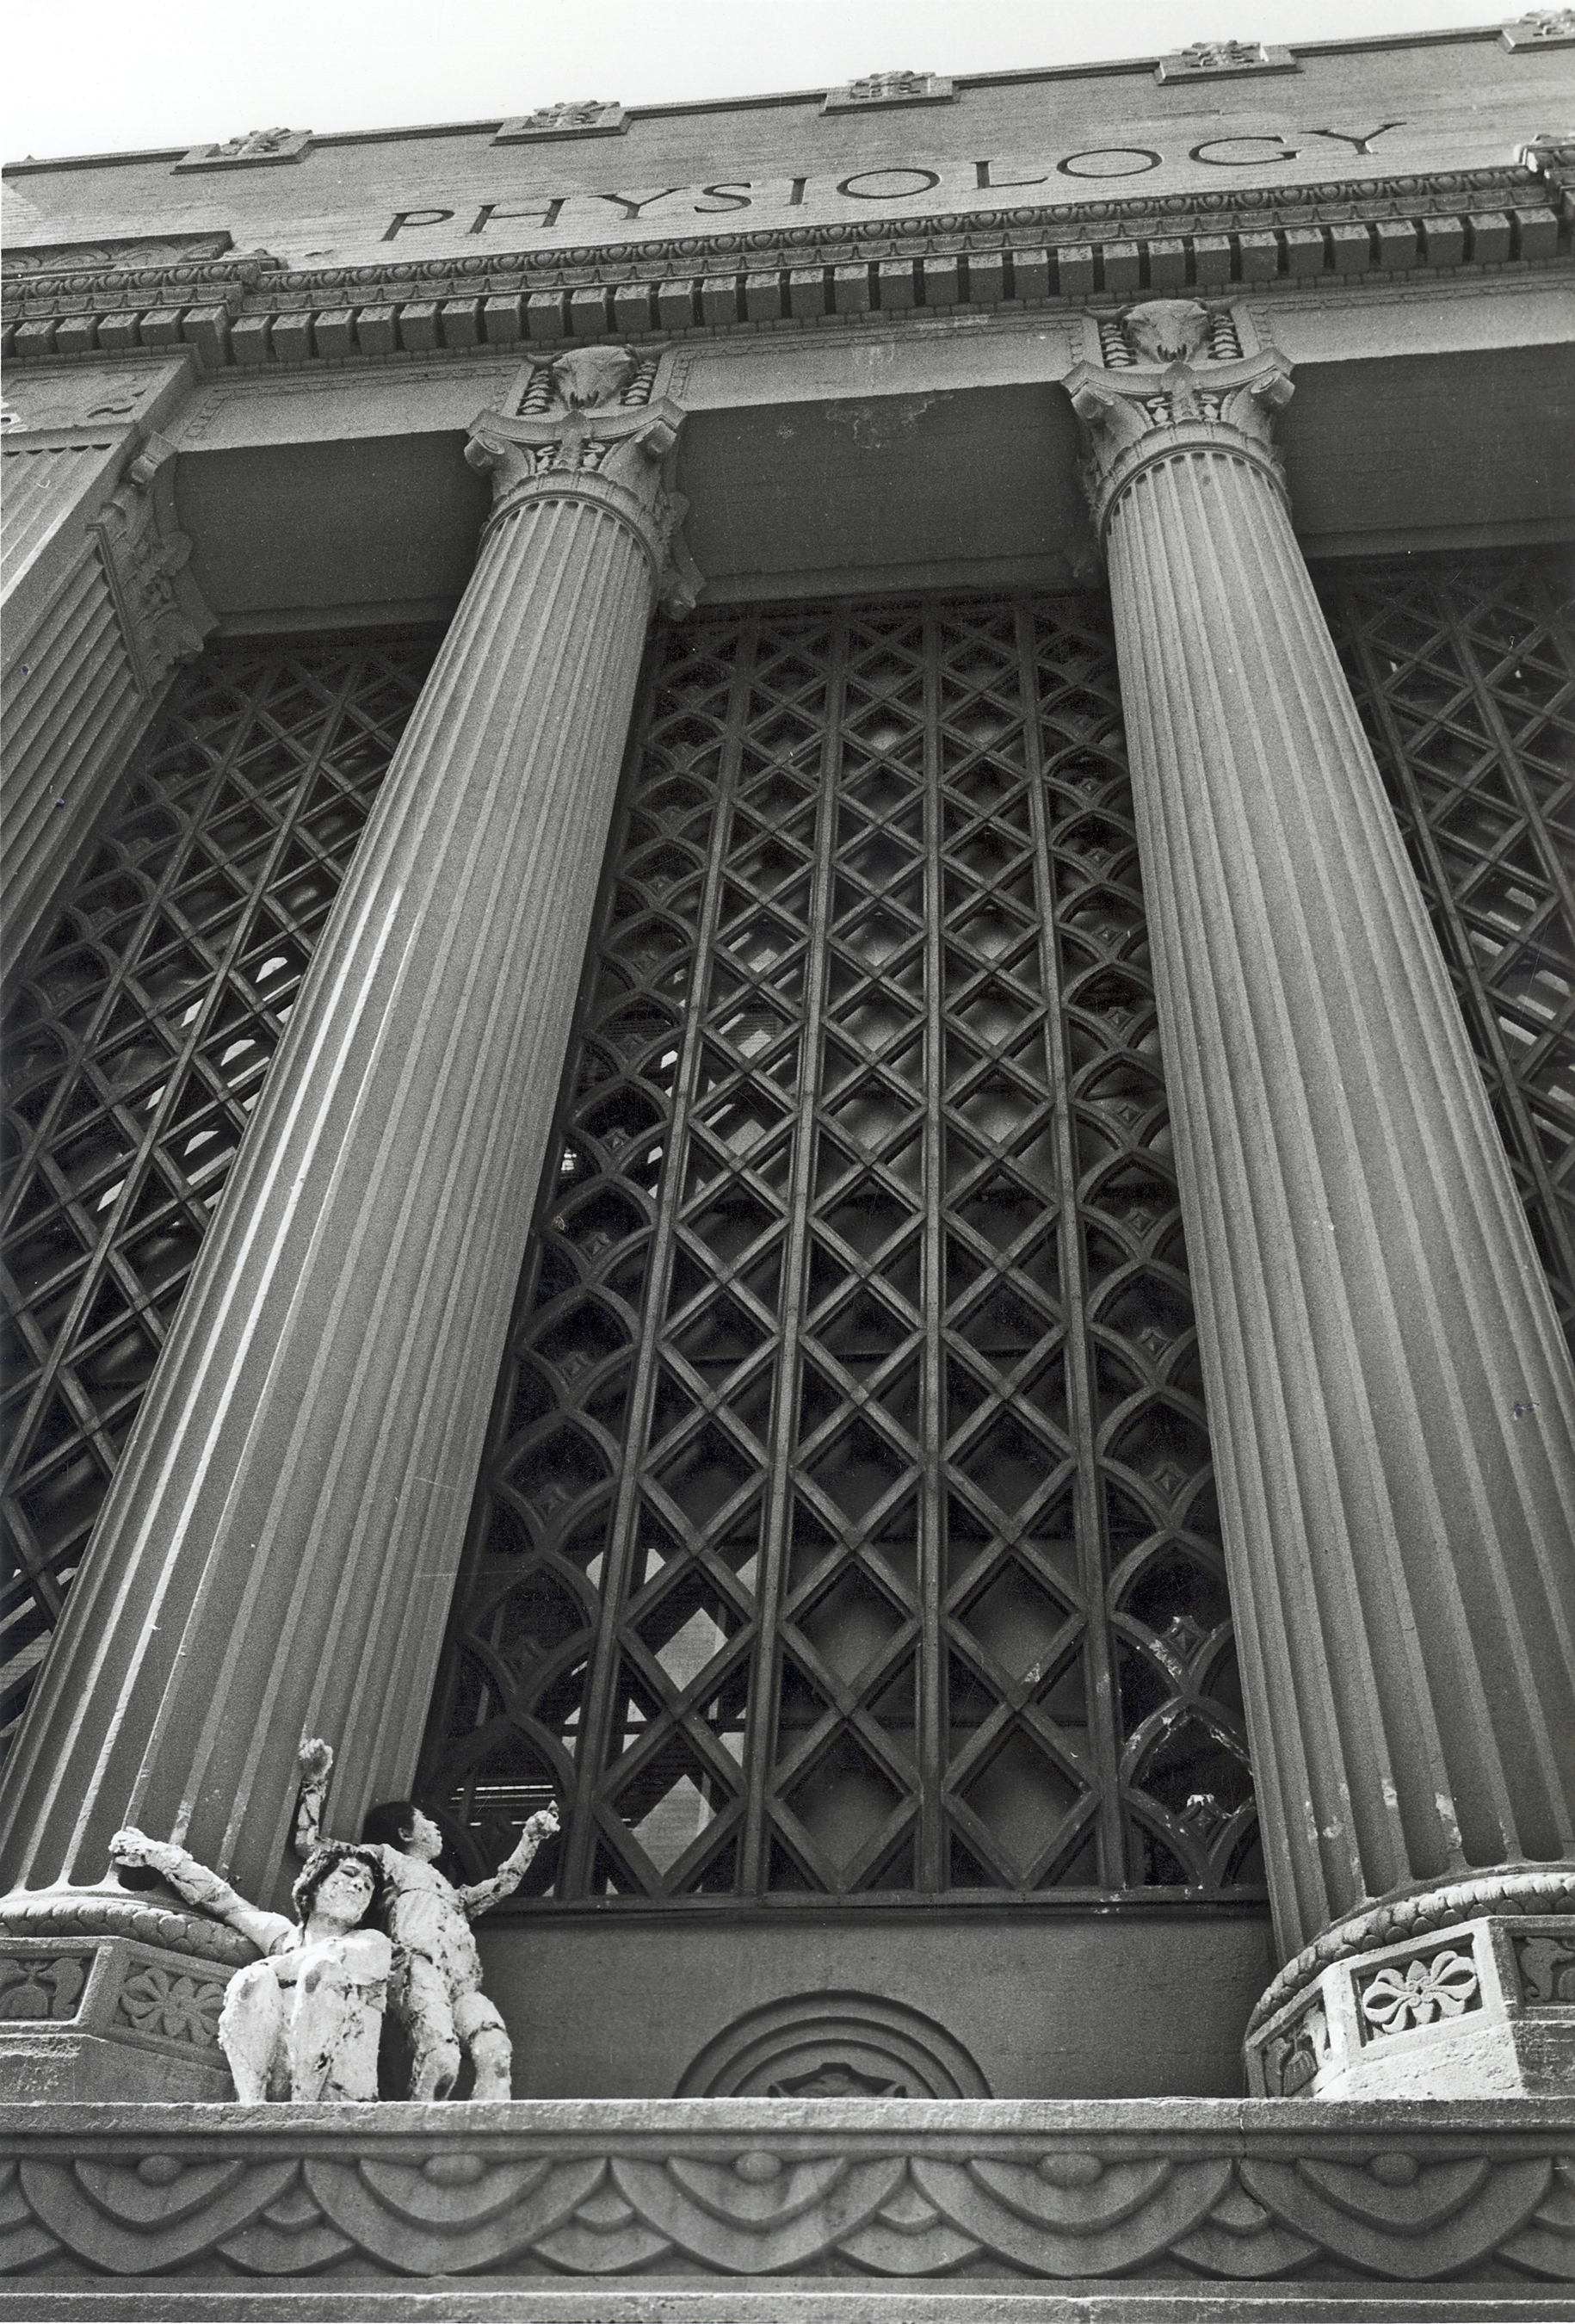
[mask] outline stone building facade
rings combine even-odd
[[[1575,2263],[1567,2162],[1575,2052],[1575,666],[1569,609],[1572,22],[1552,10],[1479,32],[1282,49],[1230,41],[1125,65],[949,79],[918,72],[724,105],[570,104],[465,126],[332,136],[280,127],[177,152],[14,164],[6,295],[7,1759],[0,2018],[23,2163],[1,2225],[32,2315],[134,2313],[112,2274],[195,2317],[244,2279],[321,2314],[389,2315],[458,2273],[507,2315],[798,2314],[827,2275],[874,2316],[978,2315],[1069,2280],[1113,2319],[1161,2281],[1178,2315],[1276,2282],[1288,2317],[1383,2278],[1393,2315],[1546,2314]],[[302,1731],[337,1746],[330,1827],[413,1791],[474,1878],[555,1798],[564,1831],[481,1938],[528,2107],[227,2111],[216,2012],[243,1942],[108,1868],[119,1826],[171,1834],[264,1904],[283,1900]]]

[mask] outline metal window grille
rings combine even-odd
[[[1522,556],[1356,564],[1325,576],[1322,592],[1350,682],[1401,825],[1462,1010],[1526,1213],[1570,1342],[1575,1349],[1575,605],[1569,595],[1569,564]]]
[[[461,1843],[494,1860],[512,1827],[552,1790],[566,1808],[564,1839],[532,1871],[557,1897],[769,1899],[832,1893],[1244,1892],[1261,1874],[1157,1039],[1110,638],[1099,607],[1031,602],[715,617],[660,645],[494,1416],[422,1778]]]
[[[3,1608],[3,1725],[15,1726],[301,980],[436,646],[411,641],[376,646],[216,647],[179,685],[154,742],[139,755],[119,810],[6,1013],[6,1197],[0,1229],[5,1311],[3,1504],[9,1563]]]

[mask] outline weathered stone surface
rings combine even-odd
[[[213,620],[188,573],[191,545],[174,520],[172,447],[153,430],[180,410],[197,367],[189,351],[167,364],[133,366],[127,377],[96,364],[63,378],[48,373],[15,387],[5,440],[5,670],[0,699],[5,749],[0,807],[6,830],[6,908],[0,934],[0,972],[9,976],[41,928],[161,695],[174,663],[196,651]]]
[[[664,2298],[669,2274],[929,2279],[991,2276],[1015,2291],[1037,2281],[1082,2285],[1141,2271],[1159,2282],[1416,2283],[1468,2272],[1495,2288],[1575,2280],[1575,2108],[1558,2103],[1298,2107],[1218,2101],[1072,2105],[827,2099],[550,2103],[486,2107],[15,2107],[0,2119],[0,2146],[21,2164],[0,2239],[9,2267],[63,2274],[299,2277],[316,2270],[379,2276],[643,2277]]]
[[[1448,1885],[1487,1875],[1512,1891],[1544,1873],[1560,1898],[1575,1867],[1570,1738],[1575,1731],[1575,1597],[1568,1553],[1575,1487],[1575,1378],[1445,969],[1292,530],[1270,420],[1291,395],[1284,358],[1245,347],[1235,318],[1196,304],[1165,302],[1100,328],[1104,358],[1069,383],[1093,443],[1090,490],[1107,546],[1164,1043],[1269,1881],[1282,1949],[1293,1955],[1377,1899],[1409,1899],[1431,1930],[1469,1916]]]
[[[134,1821],[166,1831],[252,1895],[277,1895],[297,1791],[296,1738],[320,1722],[342,1734],[348,1819],[409,1783],[566,1039],[650,608],[673,552],[676,510],[663,480],[682,414],[649,399],[649,376],[638,406],[536,421],[484,414],[476,452],[503,484],[474,580],[406,733],[308,978],[125,1454],[8,1774],[6,1869],[20,1923],[45,1888],[63,1902],[102,1872],[111,1834]]]
[[[1346,1953],[1249,2033],[1247,2047],[1248,2088],[1256,2097],[1439,2098],[1564,2095],[1575,2089],[1575,1920],[1554,1915],[1513,1919],[1483,1915],[1372,1950]]]

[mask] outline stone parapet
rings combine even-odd
[[[1218,2315],[1221,2282],[1242,2293],[1283,2283],[1285,2315],[1319,2316],[1334,2286],[1404,2287],[1469,2275],[1473,2315],[1556,2315],[1548,2289],[1575,2280],[1575,2107],[1564,2101],[1317,2106],[1206,2100],[1057,2103],[840,2100],[599,2101],[361,2107],[78,2105],[8,2108],[0,2117],[0,2143],[17,2168],[0,2222],[0,2266],[29,2273],[28,2316],[85,2278],[114,2276],[122,2300],[155,2279],[214,2292],[267,2279],[275,2316],[297,2312],[286,2292],[352,2293],[442,2278],[446,2316],[471,2315],[465,2296],[527,2280],[558,2295],[566,2277],[645,2286],[647,2305],[540,2310],[541,2314],[670,2319],[675,2279],[812,2278],[824,2302],[835,2278],[905,2285],[916,2312],[945,2314],[939,2297],[976,2289],[1000,2304],[962,2313],[1009,2317],[1035,2285],[1128,2294],[1173,2287],[1174,2304],[1090,2314]],[[757,2311],[779,2317],[863,2316],[844,2303]],[[1448,2308],[1386,2303],[1363,2315],[1436,2317]],[[1193,2305],[1202,2284],[1217,2287],[1212,2305]]]

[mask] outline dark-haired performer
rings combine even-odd
[[[539,1810],[528,1820],[513,1852],[489,1879],[457,1888],[435,1867],[445,1843],[437,1824],[408,1799],[373,1806],[364,1820],[361,1842],[381,1863],[385,1885],[384,1920],[394,1948],[389,2004],[410,2034],[414,2058],[410,2097],[420,2100],[447,2098],[457,2079],[464,2045],[474,2063],[475,2100],[508,2099],[511,2094],[511,2044],[500,2012],[481,1990],[481,1962],[469,1923],[515,1888],[543,1840],[559,1829],[556,1807]],[[319,1738],[303,1738],[299,1754],[302,1779],[293,1843],[300,1853],[316,1845],[334,1752]]]
[[[109,1852],[115,1863],[154,1869],[187,1903],[228,1924],[251,1941],[265,1958],[237,1969],[229,1981],[216,2031],[241,2101],[376,2102],[379,2035],[392,1956],[389,1937],[361,1923],[382,1893],[383,1874],[378,1851],[370,1848],[331,1844],[314,1848],[292,1891],[298,1921],[251,1905],[223,1880],[175,1843],[153,1840],[132,1827],[113,1835]]]

